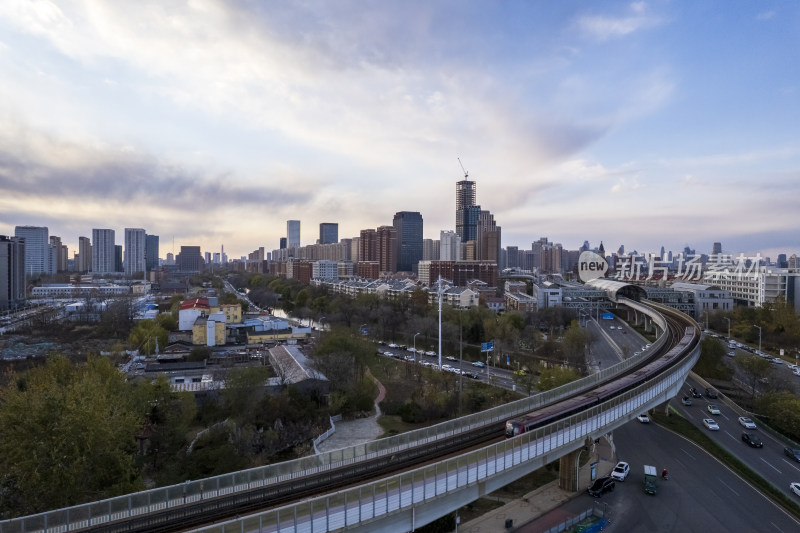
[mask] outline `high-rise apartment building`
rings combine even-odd
[[[115,232],[111,229],[92,229],[91,262],[91,272],[98,274],[116,273],[115,250]]]
[[[146,264],[145,260],[146,254],[146,233],[144,229],[140,228],[125,228],[124,233],[124,270],[126,275],[130,277],[137,273],[146,271]]]
[[[0,312],[18,308],[25,303],[26,293],[25,248],[25,240],[20,237],[11,237],[0,235]]]
[[[319,244],[334,244],[339,242],[338,235],[338,223],[320,223],[320,227]]]
[[[47,227],[25,226],[15,226],[15,237],[21,238],[25,238],[25,272],[27,276],[55,273],[52,263],[51,249],[48,235],[49,231]]]
[[[116,273],[124,273],[123,252],[123,245],[114,245],[114,268]]]
[[[440,231],[440,254],[437,259],[444,261],[454,261],[461,260],[461,238],[455,231]]]
[[[397,271],[397,230],[392,226],[381,226],[376,229],[378,244],[378,260],[381,273],[393,273]]]
[[[378,239],[376,230],[372,229],[360,230],[358,261],[361,262],[378,262]]]
[[[51,267],[52,272],[63,272],[67,270],[68,251],[68,247],[62,243],[61,238],[57,236],[50,236],[49,239],[50,243]]]
[[[402,211],[395,213],[393,221],[393,226],[396,231],[396,236],[397,250],[396,254],[397,262],[397,271],[408,272],[417,272],[417,263],[422,260],[423,248],[423,219],[421,213],[415,212]]]
[[[86,273],[92,271],[92,249],[91,240],[87,237],[83,236],[79,237],[78,250],[75,266],[75,271],[79,273]]]
[[[287,220],[287,247],[291,249],[292,248],[298,248],[300,245],[300,220]]]
[[[147,234],[145,237],[145,262],[147,270],[150,271],[155,270],[159,268],[159,236]]]

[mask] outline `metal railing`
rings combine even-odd
[[[506,441],[450,459],[354,488],[204,528],[197,530],[208,533],[227,533],[243,531],[317,533],[358,526],[434,500],[520,466],[528,462],[546,457],[550,460],[573,451],[584,443],[587,437],[596,437],[617,426],[621,419],[630,420],[637,414],[663,401],[673,388],[680,386],[696,361],[699,351],[695,348],[691,357],[652,380],[620,396],[567,418]]]
[[[441,439],[455,436],[490,424],[503,422],[581,392],[594,388],[603,382],[625,372],[662,348],[669,338],[662,333],[649,350],[584,378],[514,402],[424,428],[382,439],[294,460],[154,489],[13,519],[0,521],[0,533],[17,533],[45,529],[50,532],[67,531],[78,528],[75,524],[101,524],[147,514],[201,501],[259,488],[272,484],[307,476],[431,443]],[[665,318],[658,312],[630,300],[642,312],[648,314],[663,331],[667,331]]]

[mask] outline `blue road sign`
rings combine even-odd
[[[481,352],[492,351],[493,349],[493,342],[492,341],[488,342],[481,343]]]
[[[602,316],[603,319],[613,319],[614,317],[613,313],[603,313]]]

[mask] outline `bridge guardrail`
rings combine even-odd
[[[455,436],[474,428],[505,421],[577,393],[593,388],[600,383],[637,365],[643,358],[662,348],[668,337],[662,333],[649,350],[581,379],[551,390],[484,411],[424,428],[382,439],[294,460],[154,489],[13,519],[0,521],[0,533],[18,533],[42,529],[37,524],[47,524],[48,531],[66,531],[75,528],[70,525],[74,522],[104,523],[153,512],[260,487],[275,483],[321,472],[360,461],[424,445],[439,439]],[[650,316],[666,332],[666,322],[660,313],[632,300],[625,299],[625,303]]]

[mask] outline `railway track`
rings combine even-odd
[[[91,522],[84,528],[70,528],[70,531],[88,530],[111,533],[141,531],[178,531],[302,500],[312,495],[317,495],[401,472],[477,446],[482,446],[502,437],[511,423],[504,420],[479,427],[466,432],[393,453],[369,458],[312,475],[283,480],[263,486],[166,508],[144,514],[133,514],[100,524]],[[606,381],[593,389],[561,400],[536,411],[528,416],[536,418],[529,429],[541,426],[636,387],[667,369],[699,341],[699,329],[694,321],[672,309],[655,304],[648,304],[664,316],[667,326],[663,334],[668,337],[662,348],[623,375]],[[0,533],[6,533],[6,528],[0,528]]]

